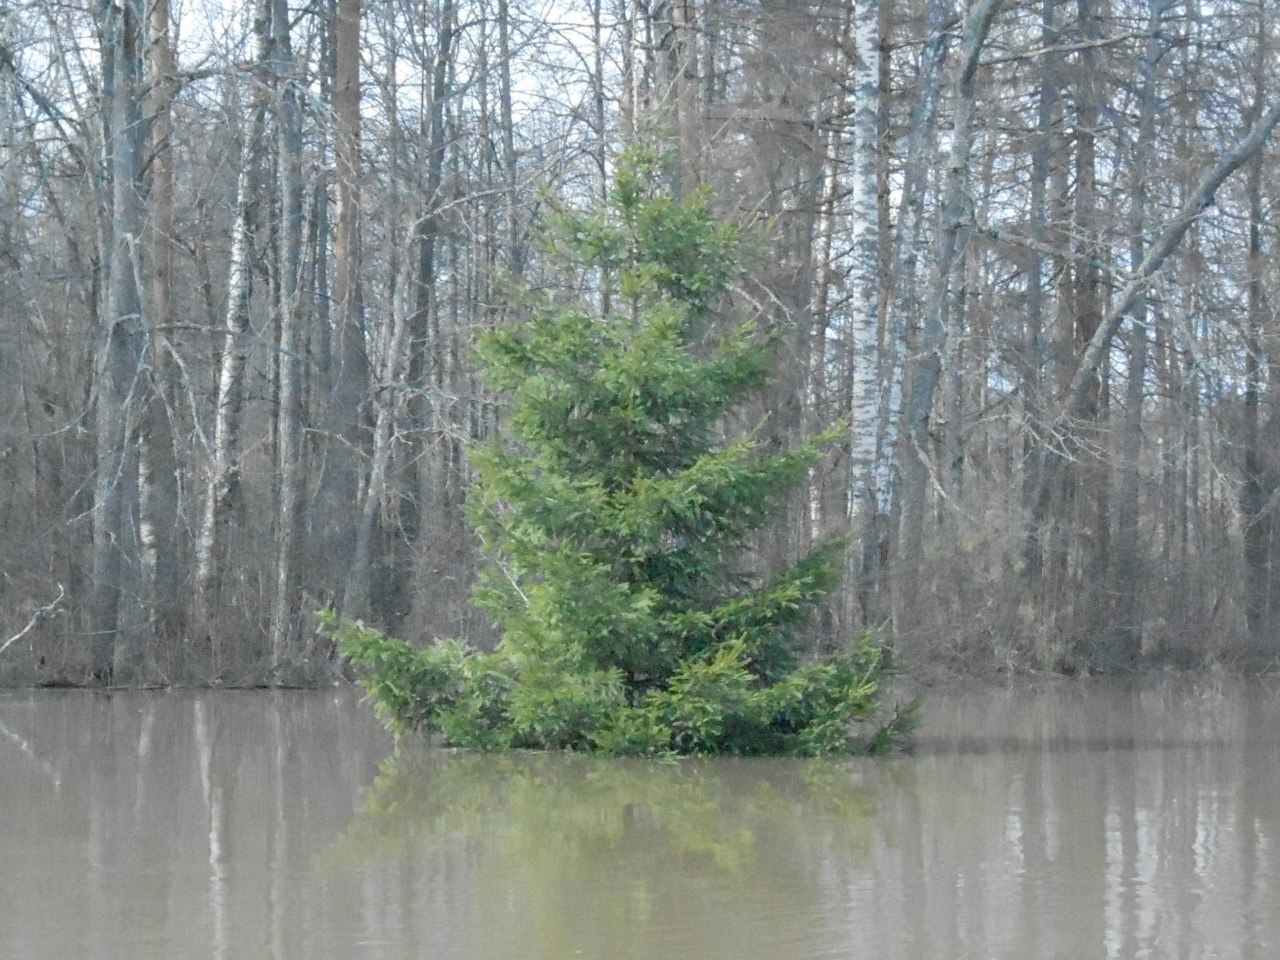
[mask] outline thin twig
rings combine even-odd
[[[0,646],[0,654],[4,653],[7,649],[31,631],[35,626],[54,615],[58,606],[65,597],[65,592],[63,585],[58,583],[59,594],[51,603],[34,611],[26,627],[11,637]]]

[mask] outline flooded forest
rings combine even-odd
[[[388,758],[391,741],[347,687],[336,690],[0,691],[1,952],[25,960],[166,960],[176,956],[231,960],[420,960],[562,960],[568,958],[752,960],[879,957],[888,960],[1013,960],[1273,957],[1280,942],[1280,807],[1280,697],[1274,683],[1162,679],[1144,687],[1088,680],[932,695],[914,757],[845,762],[729,757],[671,763],[601,760],[568,753],[452,754],[415,745]]]
[[[178,5],[162,0],[85,4],[14,0],[0,7],[0,685],[310,685],[343,670],[313,616],[323,608],[422,644],[437,636],[492,643],[493,629],[468,602],[482,544],[463,515],[474,472],[467,453],[507,430],[509,399],[481,383],[473,346],[482,332],[527,321],[529,296],[577,299],[609,313],[608,278],[551,254],[548,227],[565,210],[590,210],[607,198],[619,153],[630,143],[657,147],[673,197],[703,191],[753,238],[745,278],[721,298],[716,323],[755,322],[773,382],[723,429],[780,450],[837,425],[841,436],[785,505],[785,523],[745,548],[755,569],[778,569],[838,532],[856,531],[843,588],[812,621],[814,649],[840,647],[871,626],[898,663],[951,673],[1126,673],[1148,665],[1268,668],[1280,657],[1280,322],[1276,316],[1280,47],[1275,0],[1038,0],[327,0]]]

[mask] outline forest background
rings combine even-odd
[[[481,388],[471,350],[479,332],[521,320],[509,281],[602,297],[598,279],[555,272],[539,243],[556,208],[598,203],[626,142],[655,142],[670,152],[672,192],[711,186],[725,215],[756,225],[760,260],[732,296],[777,352],[775,384],[747,420],[778,449],[841,421],[849,431],[790,504],[782,531],[754,548],[761,568],[783,565],[843,528],[859,531],[845,587],[815,621],[814,647],[840,647],[871,625],[900,662],[955,671],[1129,671],[1145,663],[1274,665],[1280,648],[1280,323],[1276,318],[1277,156],[1267,137],[1280,118],[1275,0],[1040,0],[1034,3],[938,0],[259,0],[251,4],[13,0],[0,18],[0,683],[314,683],[339,668],[312,615],[323,606],[420,642],[435,636],[493,640],[468,598],[479,547],[460,510],[471,478],[464,451],[502,428],[504,402]]]

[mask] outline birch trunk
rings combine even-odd
[[[641,0],[620,0],[622,8],[619,17],[622,35],[623,77],[625,88],[622,105],[622,124],[630,139],[634,140],[641,135],[643,124],[650,112],[650,70],[653,50],[651,22],[648,13],[648,5]]]
[[[899,436],[906,357],[919,311],[917,276],[925,248],[924,211],[941,78],[949,52],[947,26],[954,14],[947,0],[930,0],[927,41],[921,55],[918,84],[912,106],[905,148],[906,161],[902,176],[903,185],[897,211],[892,254],[889,259],[886,318],[879,333],[878,396],[873,485],[878,508],[872,523],[872,536],[864,538],[864,605],[875,591],[875,570],[887,560],[894,540],[889,523],[896,506]],[[899,626],[905,619],[897,590],[891,592],[894,646],[900,637]]]
[[[835,254],[838,200],[845,186],[842,172],[848,164],[849,147],[846,132],[855,108],[853,87],[850,83],[849,89],[836,95],[831,110],[832,121],[821,135],[821,166],[822,186],[810,257],[814,277],[808,310],[811,326],[802,431],[806,434],[817,432],[825,426],[829,396],[838,391],[837,414],[844,417],[852,399],[851,379],[835,375],[830,335],[833,331],[832,282],[837,266]],[[849,518],[849,484],[834,492],[841,498],[836,505],[830,503],[831,493],[823,473],[815,466],[809,470],[809,494],[807,503],[808,543],[819,543],[827,528],[827,514]],[[849,6],[843,13],[836,46],[840,72],[847,78],[853,75],[856,55],[852,35],[853,8]],[[848,371],[852,357],[842,357],[844,369]],[[845,331],[846,340],[852,337],[852,331]]]
[[[900,402],[900,381],[906,325],[894,321],[895,267],[902,233],[901,220],[893,243],[888,239],[893,229],[889,176],[890,154],[892,150],[890,98],[886,95],[892,88],[892,58],[887,38],[890,6],[878,0],[875,20],[877,73],[875,132],[866,127],[871,118],[859,117],[855,122],[855,136],[859,144],[875,143],[875,234],[862,240],[876,244],[874,284],[875,314],[863,313],[861,335],[863,349],[875,357],[863,356],[867,422],[863,429],[865,465],[862,469],[862,496],[861,565],[856,592],[864,623],[877,623],[885,616],[876,603],[890,546],[895,418],[892,412]],[[864,212],[859,221],[872,217],[864,206],[871,201],[863,165],[859,164],[857,199]],[[869,262],[862,244],[854,248],[866,271]],[[857,32],[870,41],[872,24],[862,24]],[[863,74],[861,90],[866,94],[873,77]],[[871,50],[859,41],[860,56],[871,56]],[[859,421],[856,410],[852,419],[855,429]]]
[[[257,176],[260,145],[264,134],[266,105],[258,85],[251,86],[250,117],[241,151],[228,274],[228,289],[220,367],[218,373],[213,446],[197,555],[197,579],[202,630],[208,631],[212,673],[216,677],[223,668],[221,627],[217,622],[222,596],[227,526],[240,496],[240,443],[245,390],[244,383],[249,347],[250,307],[253,287],[254,225],[258,189]],[[268,0],[264,0],[255,17],[255,60],[261,64],[270,52]]]
[[[887,490],[882,488],[875,466],[876,411],[879,399],[877,341],[881,318],[880,286],[881,230],[879,211],[881,141],[879,135],[880,99],[880,0],[853,6],[851,33],[853,52],[849,81],[853,97],[853,137],[850,191],[852,269],[847,279],[856,306],[852,320],[852,406],[850,454],[851,520],[854,512],[862,516],[865,538],[874,516],[885,511]]]

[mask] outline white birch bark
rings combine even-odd
[[[257,156],[265,125],[265,104],[261,91],[255,84],[250,95],[250,117],[241,151],[228,274],[228,291],[215,408],[212,457],[207,479],[196,562],[202,628],[209,631],[214,675],[221,670],[221,638],[214,620],[221,597],[223,533],[239,494],[241,421],[244,398],[244,377],[248,358],[255,203]],[[257,14],[255,25],[255,60],[262,63],[269,54],[269,9],[264,1]]]
[[[864,524],[863,557],[864,595],[875,591],[875,576],[894,503],[904,376],[908,346],[919,309],[917,276],[925,248],[924,203],[933,148],[935,116],[949,45],[946,29],[954,13],[948,0],[930,0],[927,42],[921,56],[918,81],[905,146],[906,163],[889,264],[888,286],[881,288],[892,301],[885,305],[885,320],[877,327],[877,390],[874,458],[866,479],[873,494],[863,504],[877,509]]]
[[[629,139],[633,140],[639,137],[644,119],[649,113],[649,103],[651,51],[651,25],[646,5],[639,0],[622,0],[622,8],[619,17],[623,33],[623,46],[625,91],[622,107],[622,120]]]
[[[833,259],[836,225],[836,199],[842,183],[840,175],[844,145],[838,126],[825,136],[823,148],[823,184],[817,221],[815,227],[811,258],[816,274],[812,287],[808,313],[811,329],[808,352],[809,369],[805,381],[805,400],[803,414],[808,422],[803,432],[807,434],[814,432],[826,394],[831,350],[828,342],[831,329],[830,300],[831,285],[828,279],[835,265]],[[824,490],[820,470],[815,466],[808,471],[808,498],[807,503],[808,543],[817,543],[822,536],[824,523]]]
[[[887,511],[888,478],[876,475],[876,434],[877,412],[880,400],[878,333],[880,326],[880,249],[882,225],[879,221],[879,140],[880,88],[879,73],[880,39],[879,30],[880,0],[855,4],[851,27],[853,54],[849,81],[853,94],[853,136],[850,217],[851,221],[852,270],[847,278],[855,306],[852,322],[852,384],[850,456],[851,484],[850,509],[868,518],[875,513]]]

